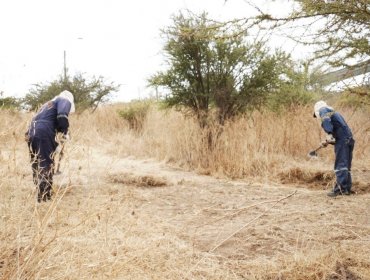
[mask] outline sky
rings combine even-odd
[[[147,88],[147,79],[164,67],[163,47],[164,43],[160,36],[160,30],[172,24],[171,17],[186,9],[196,13],[207,12],[210,18],[221,20],[229,20],[253,15],[255,11],[247,2],[255,2],[266,10],[275,13],[286,13],[292,5],[292,1],[286,0],[250,0],[167,0],[20,0],[0,0],[0,90],[7,96],[22,97],[37,83],[45,84],[56,79],[63,73],[64,53],[66,54],[66,63],[70,76],[80,72],[87,77],[104,77],[106,82],[113,82],[120,85],[119,92],[114,94],[113,99],[117,101],[127,101],[144,98],[153,95],[153,89]],[[292,52],[292,47],[283,38],[279,43]]]

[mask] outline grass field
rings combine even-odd
[[[368,113],[346,109],[342,111],[355,135],[356,142],[353,166],[354,190],[357,194],[333,199],[326,196],[333,184],[333,151],[330,147],[320,151],[317,159],[308,158],[307,153],[318,145],[324,134],[309,108],[298,108],[285,114],[257,113],[226,125],[220,135],[215,127],[206,132],[200,130],[194,121],[174,112],[151,110],[140,133],[133,130],[116,114],[121,105],[103,107],[93,114],[85,113],[71,116],[71,141],[67,143],[64,157],[61,162],[62,174],[55,176],[53,201],[46,203],[36,204],[36,190],[33,184],[24,133],[32,115],[8,111],[0,111],[0,193],[0,279],[7,279],[370,279],[370,126]],[[205,140],[210,133],[219,137],[211,145]]]

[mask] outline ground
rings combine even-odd
[[[113,257],[132,251],[157,249],[157,253],[142,253],[148,262],[140,261],[143,278],[150,278],[162,269],[170,278],[209,279],[211,273],[215,279],[253,279],[261,276],[253,275],[258,271],[267,279],[289,279],[289,275],[295,278],[309,279],[309,273],[314,279],[326,271],[326,279],[370,279],[370,260],[356,257],[356,253],[370,256],[369,193],[364,191],[364,185],[357,195],[330,198],[326,196],[326,191],[319,188],[305,188],[301,183],[293,184],[288,180],[286,184],[249,180],[226,180],[185,171],[151,159],[144,160],[116,155],[108,149],[95,149],[87,151],[88,157],[82,160],[71,160],[64,164],[64,172],[56,179],[59,192],[66,192],[63,198],[63,204],[68,204],[77,211],[84,200],[97,199],[98,205],[88,203],[90,211],[85,210],[88,216],[95,212],[98,220],[106,219],[105,238],[111,239],[107,244],[113,245]],[[168,272],[172,257],[176,258],[180,264],[175,271]],[[333,258],[334,267],[319,268],[326,265],[322,260]],[[356,173],[364,177],[367,170],[361,170]],[[67,165],[80,166],[73,170]],[[100,210],[103,204],[106,211]],[[300,277],[299,269],[303,270]]]
[[[201,175],[152,159],[140,159],[116,154],[110,145],[102,146],[69,146],[61,163],[61,174],[55,177],[54,188],[55,194],[52,202],[38,204],[28,163],[13,163],[18,175],[8,179],[18,182],[17,192],[10,186],[6,188],[10,194],[2,203],[1,217],[5,230],[3,236],[7,242],[0,256],[0,275],[5,279],[218,279],[370,279],[370,219],[369,215],[370,203],[369,185],[362,183],[360,192],[354,195],[335,198],[329,198],[318,182],[309,182],[306,187],[298,170],[290,171],[289,180],[254,179],[234,180]],[[354,176],[368,176],[367,170],[355,170]],[[287,174],[280,174],[281,179]],[[18,153],[26,154],[26,150]],[[7,157],[3,151],[3,159]]]

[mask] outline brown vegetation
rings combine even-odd
[[[369,114],[342,110],[355,134],[356,142],[353,170],[356,195],[334,199],[327,198],[325,192],[332,187],[333,152],[330,148],[320,151],[317,159],[309,159],[306,154],[316,146],[324,135],[318,123],[312,118],[310,108],[301,108],[279,115],[268,113],[256,113],[227,124],[220,135],[216,127],[202,132],[196,123],[175,112],[150,111],[140,135],[117,115],[118,106],[100,108],[93,114],[85,113],[71,117],[72,139],[68,144],[61,168],[62,174],[55,177],[54,198],[50,203],[37,204],[28,159],[27,148],[23,138],[30,115],[0,110],[0,193],[0,279],[7,279],[369,279],[370,267],[369,185],[370,179]],[[219,137],[211,146],[207,140],[210,133]]]

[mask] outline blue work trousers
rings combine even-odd
[[[348,138],[346,139],[342,139],[336,140],[335,147],[334,146],[335,154],[335,160],[334,169],[336,177],[336,183],[334,187],[334,192],[343,192],[347,191],[350,192],[352,187],[351,167],[352,161],[353,152],[355,141],[353,138]]]
[[[53,165],[54,161],[53,157],[57,144],[55,141],[55,135],[39,130],[37,135],[30,137],[28,144],[29,145],[30,153],[33,175],[33,179],[34,183],[38,186],[38,202],[45,201],[51,198],[51,188],[53,181]]]

